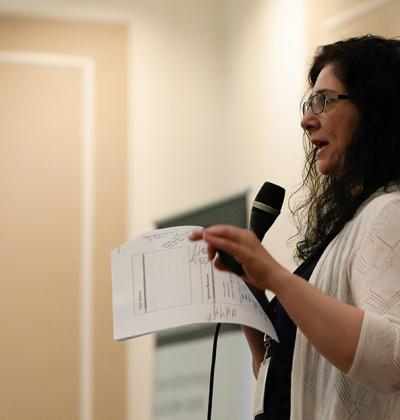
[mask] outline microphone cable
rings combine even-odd
[[[210,373],[209,390],[208,407],[207,420],[211,420],[212,410],[213,389],[214,383],[214,375],[216,358],[217,344],[219,332],[221,327],[221,323],[217,323],[214,335],[212,354],[211,366]]]
[[[250,230],[254,232],[261,242],[265,234],[272,225],[279,214],[284,200],[285,193],[285,189],[275,184],[269,182],[265,182],[258,193],[255,199],[252,207],[252,211],[250,219]],[[208,409],[207,420],[211,420],[214,376],[218,335],[222,323],[218,323],[215,330],[210,375]],[[239,276],[243,275],[243,266],[237,262],[232,255],[217,249],[218,254],[224,265]]]

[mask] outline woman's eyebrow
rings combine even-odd
[[[337,92],[336,91],[331,89],[323,88],[324,89],[320,89],[312,93],[315,94],[323,93],[330,94],[337,94]]]

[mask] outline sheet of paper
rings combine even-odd
[[[170,328],[197,323],[220,322],[247,325],[266,333],[277,340],[276,334],[270,321],[242,279],[234,274],[217,270],[207,258],[206,244],[202,241],[192,242],[186,238],[193,229],[200,227],[183,226],[147,232],[112,251],[112,275],[114,339],[122,340]]]

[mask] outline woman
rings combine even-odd
[[[266,289],[276,294],[274,321],[281,343],[273,349],[263,413],[257,419],[289,419],[298,420],[380,419],[400,419],[400,103],[400,42],[368,35],[324,46],[317,53],[309,73],[311,96],[304,102],[302,124],[310,148],[307,157],[303,183],[306,199],[294,212],[298,219],[307,221],[303,231],[300,225],[296,256],[305,262],[292,274],[273,259],[250,231],[220,224],[191,234],[192,240],[203,239],[207,242],[209,258],[214,259],[218,248],[231,254],[243,265],[246,281],[259,298]],[[253,357],[253,364],[256,375],[264,355],[263,336],[258,332],[244,326]],[[218,257],[214,262],[217,268],[224,269]],[[289,402],[289,388],[291,392],[291,408]]]

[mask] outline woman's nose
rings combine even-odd
[[[301,120],[301,126],[304,130],[309,132],[315,130],[320,125],[319,120],[317,116],[312,112],[311,107],[305,112]]]

